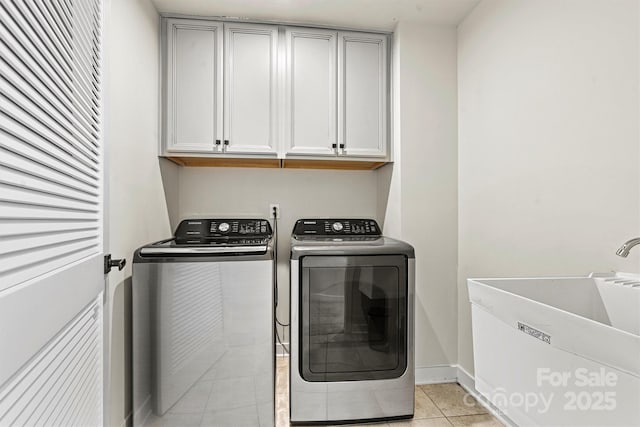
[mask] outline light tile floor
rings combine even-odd
[[[471,396],[467,396],[466,391],[456,383],[416,385],[415,394],[415,410],[413,419],[393,422],[384,422],[372,424],[356,424],[353,426],[402,427],[500,427],[504,425],[495,418]],[[284,427],[289,426],[288,369],[288,358],[278,356],[276,375],[276,427]]]

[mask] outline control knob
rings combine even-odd
[[[339,222],[334,222],[332,225],[333,230],[337,232],[339,232],[343,230],[343,224]]]
[[[230,227],[228,223],[224,222],[220,224],[218,228],[220,232],[226,232],[228,231]]]

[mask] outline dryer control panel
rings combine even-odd
[[[301,219],[296,222],[292,233],[294,237],[309,236],[372,236],[377,237],[381,236],[381,231],[376,221],[371,219],[330,219]]]

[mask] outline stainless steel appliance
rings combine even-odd
[[[290,419],[292,423],[324,422],[329,423],[413,417],[414,409],[414,314],[415,261],[414,250],[409,244],[382,236],[378,223],[369,219],[300,219],[294,226],[291,247],[291,306]]]
[[[173,238],[142,247],[134,254],[132,296],[133,316],[133,393],[134,425],[211,425],[274,426],[274,394],[275,378],[272,228],[266,219],[189,219],[181,222]]]

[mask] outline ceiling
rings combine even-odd
[[[458,24],[481,0],[152,0],[160,13],[251,19],[263,21],[293,22],[297,23],[387,31],[392,31],[399,21],[439,24]]]

